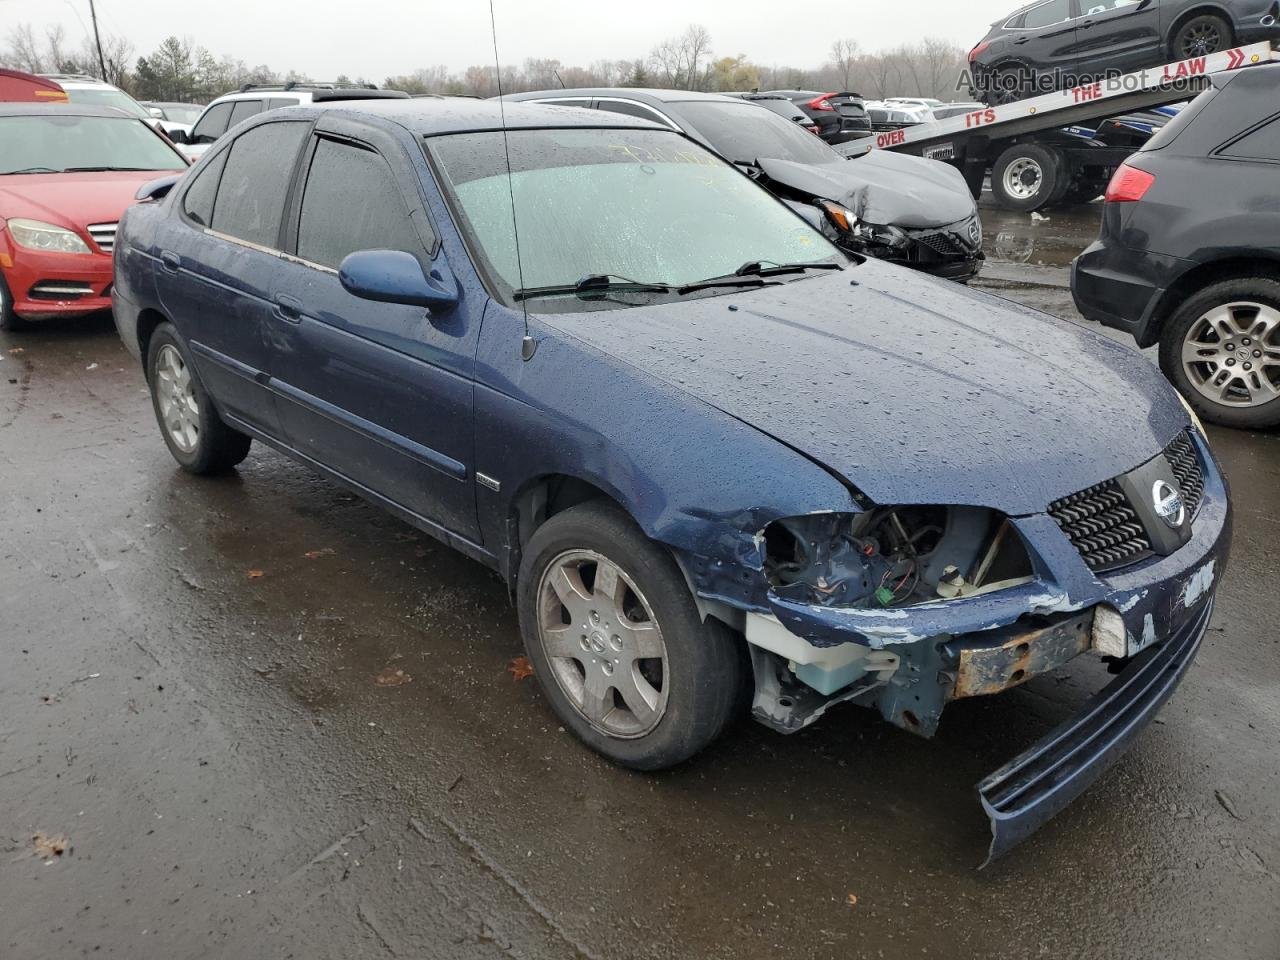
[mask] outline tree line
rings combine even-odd
[[[555,58],[527,58],[519,64],[504,65],[500,79],[493,64],[470,66],[460,72],[438,65],[383,79],[380,86],[412,93],[486,97],[498,94],[564,87],[619,86],[726,91],[802,89],[856,92],[874,100],[892,96],[933,97],[946,101],[967,98],[967,92],[956,90],[966,64],[964,50],[947,40],[931,38],[876,52],[863,51],[854,38],[833,42],[822,64],[812,67],[761,64],[742,56],[716,56],[708,30],[693,24],[681,34],[663,41],[646,55],[634,59],[598,60],[586,66],[567,65]],[[81,73],[104,79],[143,100],[203,103],[247,83],[278,83],[313,79],[352,83],[369,83],[365,77],[310,78],[292,69],[281,73],[264,64],[252,66],[228,55],[217,56],[188,38],[168,37],[152,53],[134,58],[134,45],[126,38],[103,34],[102,64],[91,38],[74,47],[60,25],[48,28],[40,34],[28,23],[12,27],[0,52],[0,66],[36,73]]]

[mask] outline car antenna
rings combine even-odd
[[[512,173],[505,116],[505,102],[502,89],[500,60],[498,50],[496,27],[496,20],[493,0],[489,0],[490,17],[495,61],[496,80],[500,112],[500,123],[503,137],[504,155],[507,172],[519,286],[523,290],[525,286],[523,275]],[[527,300],[521,297],[521,306],[523,314],[524,332],[521,347],[521,358],[527,362],[533,358],[537,348],[537,342],[530,336]]]
[[[557,70],[553,69],[553,73],[556,79],[559,84],[561,89],[565,89],[565,85]]]

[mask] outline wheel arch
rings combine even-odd
[[[136,335],[144,373],[144,377],[149,377],[147,362],[150,341],[156,330],[161,324],[169,322],[169,318],[154,308],[144,308],[139,313],[136,323]]]
[[[1161,294],[1153,306],[1145,326],[1137,340],[1140,347],[1148,347],[1158,342],[1168,319],[1180,304],[1200,290],[1214,283],[1260,276],[1280,281],[1280,258],[1260,255],[1236,256],[1220,258],[1199,264],[1184,273]]]

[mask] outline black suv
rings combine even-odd
[[[974,93],[988,103],[1002,103],[1067,88],[1112,74],[1120,74],[1216,52],[1237,45],[1280,37],[1277,27],[1280,4],[1275,0],[1038,0],[993,25],[988,35],[969,53]]]
[[[1277,63],[1212,76],[1212,85],[1118,169],[1107,190],[1100,238],[1074,261],[1071,284],[1078,309],[1088,318],[1131,333],[1142,348],[1158,343],[1161,368],[1203,418],[1228,426],[1255,428],[1280,426],[1280,207],[1276,202],[1280,171],[1280,67]]]
[[[863,98],[858,93],[842,92],[825,93],[808,90],[775,90],[766,92],[771,96],[780,96],[790,100],[818,126],[818,133],[827,143],[836,144],[872,135],[872,129]]]

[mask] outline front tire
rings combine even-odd
[[[24,322],[14,313],[13,306],[14,301],[6,282],[0,275],[0,330],[9,331],[20,330],[25,326]]]
[[[558,513],[537,529],[524,549],[517,587],[517,606],[526,650],[543,691],[562,722],[593,750],[624,766],[642,770],[661,770],[688,759],[715,740],[733,717],[746,676],[742,642],[717,620],[702,621],[685,579],[669,553],[648,538],[622,510],[604,501],[592,501]]]
[[[227,426],[219,417],[192,363],[188,349],[171,324],[164,323],[155,330],[148,345],[147,372],[153,408],[165,442],[174,458],[185,471],[200,475],[219,473],[231,469],[245,459],[251,446],[251,439]]]
[[[1269,278],[1253,277],[1222,281],[1209,286],[1188,300],[1165,321],[1160,338],[1159,353],[1161,369],[1203,419],[1231,428],[1260,429],[1280,426],[1280,282]]]

